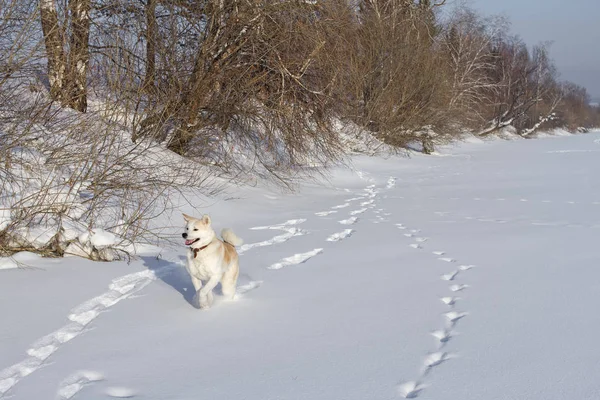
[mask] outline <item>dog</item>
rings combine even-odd
[[[196,292],[193,303],[203,310],[210,308],[213,302],[213,290],[217,284],[221,283],[222,293],[226,298],[233,299],[236,291],[236,285],[239,273],[239,258],[235,247],[240,245],[244,242],[229,229],[223,229],[221,233],[222,241],[218,238],[211,225],[211,219],[207,214],[199,219],[183,214],[184,220],[186,224],[185,231],[182,236],[185,240],[185,245],[189,247],[187,253],[187,270],[190,276]]]

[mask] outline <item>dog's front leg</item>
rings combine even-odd
[[[200,289],[198,293],[199,297],[199,304],[201,309],[207,309],[211,306],[213,298],[212,293],[213,289],[214,289],[220,280],[221,276],[212,276],[204,286]]]
[[[192,301],[192,305],[194,305],[194,307],[199,307],[200,301],[200,291],[203,285],[201,280],[192,275],[190,275],[195,291],[195,294]]]

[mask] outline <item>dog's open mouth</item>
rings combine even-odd
[[[198,241],[199,240],[201,239],[199,238],[195,238],[197,239],[189,239],[185,241],[185,245],[188,246],[189,246]]]

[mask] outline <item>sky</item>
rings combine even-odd
[[[561,79],[571,81],[587,88],[592,98],[600,99],[600,0],[469,0],[466,4],[486,15],[504,15],[510,18],[512,25],[512,32],[522,37],[529,46],[545,41],[552,41],[551,54],[561,74]]]

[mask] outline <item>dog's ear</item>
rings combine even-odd
[[[209,215],[205,215],[202,217],[202,221],[205,225],[210,226],[211,224],[211,219]]]
[[[182,214],[185,222],[189,222],[189,221],[194,219],[194,218],[184,213]]]

